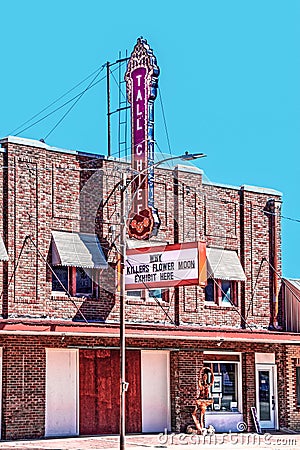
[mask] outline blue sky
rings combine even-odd
[[[300,211],[298,194],[300,182],[300,26],[300,0],[187,0],[183,2],[154,0],[150,2],[89,0],[81,1],[69,0],[21,1],[1,2],[1,75],[0,94],[1,108],[0,137],[5,136],[108,61],[117,60],[120,51],[131,51],[138,36],[144,36],[153,48],[161,70],[159,82],[173,155],[187,151],[204,152],[209,156],[198,163],[211,181],[236,185],[248,184],[273,188],[283,192],[283,215],[300,221]],[[49,145],[106,154],[106,113],[105,80],[86,93],[70,113],[46,140]],[[298,262],[300,222],[282,219],[283,272],[285,276],[300,278],[300,266]],[[44,138],[67,110],[71,104],[25,132],[20,136],[37,139]],[[156,138],[163,153],[169,153],[160,105],[156,100]],[[87,86],[90,78],[70,95],[75,95]]]

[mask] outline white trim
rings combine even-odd
[[[256,352],[255,355],[255,364],[275,364],[275,353],[264,353]]]
[[[278,406],[277,383],[277,368],[275,364],[265,364],[255,364],[255,371],[256,401],[256,407],[258,419],[262,429],[273,429],[273,421],[274,423],[274,429],[278,429]],[[269,371],[270,375],[270,394],[271,398],[270,399],[271,417],[270,421],[260,421],[259,398],[259,381],[258,372],[260,371]],[[274,411],[272,408],[272,393],[273,395],[275,404]],[[271,422],[271,427],[266,426],[266,422]],[[271,416],[274,415],[274,417]]]
[[[240,361],[238,362],[238,409],[243,415],[243,392],[242,367],[242,363],[241,358],[240,356]],[[240,396],[239,394],[240,392],[241,394]],[[246,390],[246,387],[245,388]]]
[[[96,153],[87,152],[79,150],[66,149],[57,147],[50,146],[44,142],[37,140],[27,138],[23,138],[16,136],[8,136],[0,139],[0,145],[8,143],[27,146],[32,147],[43,149],[56,152],[71,154],[76,155],[89,156],[95,159],[109,159],[104,155],[100,155]],[[5,152],[6,149],[0,148],[0,152]]]
[[[252,192],[270,195],[278,196],[282,197],[282,192],[275,190],[271,188],[262,187],[247,185],[243,185],[242,184],[241,189],[248,192]]]
[[[75,349],[77,350],[76,353],[76,434],[79,435],[79,418],[80,420],[79,413],[80,409],[79,411],[80,406],[79,401],[80,403],[80,398],[79,379],[79,349]]]
[[[273,367],[274,385],[274,390],[275,408],[275,429],[278,430],[279,430],[279,416],[278,397],[278,383],[277,370],[277,366],[275,363]]]

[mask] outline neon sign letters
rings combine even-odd
[[[139,38],[130,58],[125,76],[128,100],[131,105],[131,134],[132,144],[131,157],[133,173],[132,180],[132,206],[129,214],[128,231],[130,237],[138,239],[148,239],[152,236],[157,234],[160,223],[157,210],[154,206],[154,172],[153,168],[154,158],[154,102],[157,92],[157,85],[159,69],[156,63],[156,59],[146,40]]]

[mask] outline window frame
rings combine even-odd
[[[77,270],[84,270],[84,268],[77,267],[71,266],[52,266],[51,279],[51,295],[54,297],[60,297],[67,296],[67,292],[64,290],[53,290],[53,279],[56,267],[57,268],[67,268],[68,280],[66,289],[72,297],[76,297],[80,298],[83,297],[94,298],[98,298],[98,290],[99,284],[95,280],[95,276],[94,269],[92,269],[92,278],[87,274],[91,280],[91,289],[90,293],[77,293]]]
[[[204,290],[205,292],[205,302],[206,306],[211,306],[215,305],[221,307],[234,307],[238,306],[239,281],[233,280],[224,280],[211,278],[207,278],[207,285]],[[231,291],[230,296],[230,300],[223,300],[226,296],[225,292],[222,286],[223,283],[230,283],[230,289]],[[212,281],[213,287],[213,300],[207,300],[208,295],[206,291],[209,283],[210,285]]]
[[[54,277],[57,283],[58,283],[57,278],[56,279],[55,274],[59,279],[62,284],[64,285],[64,284],[61,280],[56,272],[57,269],[66,269],[67,271],[67,286],[64,286],[66,290],[69,290],[70,282],[70,271],[68,266],[52,266],[51,279],[51,291],[52,295],[58,296],[62,296],[66,295],[66,291],[64,289],[58,290],[53,289],[53,287]]]
[[[213,370],[213,364],[237,364],[236,375],[237,379],[236,384],[235,390],[236,388],[237,406],[237,411],[233,411],[215,410],[214,409],[206,411],[210,414],[243,414],[243,396],[242,373],[242,360],[240,352],[224,352],[220,353],[219,351],[215,351],[204,351],[204,357],[203,364],[210,364],[210,368],[211,366]],[[228,356],[238,356],[239,360],[238,361],[229,359]],[[210,356],[215,354],[219,359],[207,358],[206,356],[210,355]],[[222,359],[222,355],[227,356],[227,358]],[[213,394],[211,387],[211,398]]]
[[[169,289],[167,288],[165,289],[151,289],[131,290],[127,290],[126,293],[126,301],[130,303],[134,302],[135,303],[146,303],[155,302],[156,304],[156,299],[160,301],[168,303],[169,301]],[[160,290],[161,292],[161,297],[155,299],[153,296],[149,295],[149,292],[153,291],[157,291],[155,290]],[[129,292],[140,292],[140,295],[128,295]]]

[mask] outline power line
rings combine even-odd
[[[44,120],[70,103],[74,100],[75,100],[88,90],[92,88],[102,81],[106,78],[106,75],[101,78],[90,85],[88,89],[87,88],[82,91],[64,103],[47,114],[30,125],[24,128],[16,134],[14,136],[18,136],[25,131]],[[100,67],[102,71],[105,66],[105,64]],[[118,67],[113,70],[114,71],[118,69]]]
[[[47,106],[27,120],[20,125],[9,133],[9,135],[14,135],[14,134],[17,130],[25,125],[37,117],[56,103],[78,87],[82,84],[97,72],[99,71],[99,68],[98,68],[88,76],[74,86],[65,93],[52,102]]]
[[[169,151],[169,152],[172,157],[172,154],[170,142],[169,136],[166,119],[164,109],[161,92],[160,88],[158,87],[159,96],[162,112],[164,124],[167,140]]]
[[[106,171],[102,168],[72,168],[50,167],[36,167],[29,170],[40,171],[76,171],[80,172],[89,171],[95,172],[100,171]],[[300,219],[292,217],[279,214],[275,213],[268,213],[269,215],[273,215],[279,218],[291,221],[296,223],[300,223]],[[190,186],[179,180],[181,186],[188,189],[195,194],[202,197],[206,195],[204,192],[200,192],[196,189]],[[242,206],[246,209],[251,210],[251,208],[259,209],[259,211],[264,212],[259,205],[246,205],[240,202],[233,203],[236,205]],[[223,197],[210,197],[209,200],[214,200],[226,203],[231,201]],[[0,166],[0,170],[16,168],[17,166],[13,165],[8,166]],[[160,175],[156,174],[156,180],[153,182],[158,182],[160,179],[165,181],[165,178]],[[99,157],[86,162],[89,163],[100,160]],[[157,142],[155,142],[161,154],[164,155]],[[116,162],[113,160],[109,160],[107,161]],[[109,174],[105,174],[106,176],[110,176]],[[116,161],[117,163],[120,161]]]
[[[238,314],[247,327],[249,328],[252,333],[253,331],[252,327],[248,324],[246,319],[239,310],[230,297],[226,294],[215,278],[212,278],[213,281],[217,287],[222,293],[225,298],[229,301],[231,305]]]
[[[67,101],[52,111],[25,128],[18,132],[15,136],[19,136],[22,133],[35,125],[40,122],[44,120],[70,103],[74,100],[81,96],[83,92],[86,92],[86,90],[84,90]],[[88,88],[90,89],[96,85],[104,79],[105,79],[106,75],[99,80],[97,81],[92,85]]]
[[[43,140],[44,141],[45,141],[59,125],[70,112],[76,105],[87,91],[91,86],[97,78],[103,69],[104,68],[104,64],[102,67],[95,76],[92,80],[87,87],[80,95],[70,107],[62,117],[56,124],[48,133]]]
[[[38,247],[36,243],[35,243],[30,235],[26,236],[27,237],[35,248],[39,256],[44,262],[59,283],[62,288],[75,308],[78,314],[80,314],[86,324],[88,321],[81,310],[80,309],[76,304],[71,295],[68,289],[65,288],[65,287],[57,275],[54,271],[50,264],[41,252]]]
[[[114,72],[110,70],[110,72],[117,86],[120,93],[126,101],[126,96],[122,90],[120,85],[115,77],[113,73]]]

